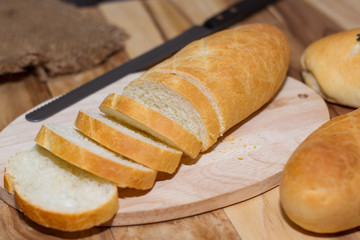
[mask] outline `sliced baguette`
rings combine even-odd
[[[121,95],[129,97],[154,110],[174,121],[195,135],[202,143],[202,151],[206,150],[214,143],[220,135],[220,124],[216,112],[208,98],[193,84],[187,80],[174,74],[158,72],[150,72],[143,75],[126,86]]]
[[[120,122],[100,114],[80,110],[76,119],[75,125],[81,132],[97,142],[114,151],[135,161],[155,170],[169,173],[173,173],[178,166],[182,155],[182,152],[169,147],[149,136]]]
[[[48,227],[64,231],[75,231],[87,229],[105,222],[111,219],[118,210],[118,194],[116,185],[74,166],[59,158],[40,146],[34,145],[20,152],[11,158],[7,163],[4,177],[5,187],[10,193],[15,194],[18,207],[28,217],[39,224]]]
[[[184,139],[177,142],[173,140],[178,136],[182,138],[186,135],[183,130],[179,132],[180,127],[186,130],[201,142],[201,151],[206,150],[215,142],[217,138],[252,114],[273,98],[285,79],[290,59],[290,47],[286,38],[278,28],[265,24],[251,24],[222,31],[191,43],[170,58],[149,69],[138,79],[126,86],[121,96],[110,95],[103,103],[100,109],[105,113],[118,117],[155,136],[180,149],[193,158],[198,154],[194,149],[199,146],[187,141],[193,146],[193,150],[184,147]],[[212,124],[209,119],[218,119],[219,129]]]
[[[182,49],[170,58],[149,69],[147,73],[154,72],[165,72],[174,74],[189,81],[200,89],[208,98],[217,113],[221,125],[221,135],[229,129],[256,111],[273,97],[284,81],[290,61],[290,46],[284,34],[276,27],[266,24],[250,24],[221,31],[191,43]]]
[[[52,123],[48,123],[43,125],[35,139],[36,142],[56,155],[73,164],[81,168],[115,183],[119,186],[140,189],[150,189],[154,184],[157,173],[156,171],[134,162],[112,152],[97,144],[89,139],[84,135],[72,128]]]
[[[100,110],[107,115],[113,117],[145,132],[146,132],[171,146],[176,148],[182,151],[189,156],[195,158],[199,153],[201,149],[201,142],[197,137],[175,122],[159,113],[132,99],[122,95],[114,94],[109,94],[103,101],[100,106]]]

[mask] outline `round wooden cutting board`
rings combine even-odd
[[[160,173],[153,189],[146,191],[127,189],[119,189],[119,201],[120,207],[116,216],[109,222],[104,225],[116,226],[149,223],[179,218],[194,215],[240,202],[260,194],[278,185],[283,167],[293,150],[313,131],[330,118],[325,102],[314,91],[295,79],[288,77],[280,91],[271,102],[239,124],[230,129],[211,149],[200,155],[197,159],[183,158],[180,166],[175,174]],[[37,123],[25,121],[25,114],[19,117],[3,130],[0,134],[0,198],[10,205],[16,207],[15,199],[5,191],[3,181],[4,169],[8,158],[32,143],[43,122]],[[113,92],[120,93],[123,87],[142,73],[136,73],[128,76],[101,90],[53,116],[44,122],[58,122],[72,127],[79,109],[98,111],[98,106],[107,95]]]

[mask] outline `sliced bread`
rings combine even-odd
[[[189,44],[171,57],[148,70],[148,72],[165,72],[174,74],[187,80],[196,86],[206,95],[216,111],[221,125],[221,135],[229,129],[240,122],[260,108],[273,97],[280,87],[285,79],[290,59],[290,47],[287,38],[279,29],[274,26],[266,24],[248,24],[218,32],[209,36],[193,42]]]
[[[140,189],[150,189],[154,184],[157,173],[156,171],[134,162],[113,152],[94,142],[78,131],[72,128],[53,123],[46,123],[41,128],[35,139],[37,143],[63,159],[81,168],[115,183],[119,186]]]
[[[150,72],[143,75],[126,86],[121,95],[129,97],[154,110],[174,121],[195,135],[202,143],[202,151],[206,150],[214,143],[220,135],[220,125],[218,117],[214,108],[209,100],[201,90],[189,81],[183,78],[170,73],[156,72]]]
[[[161,142],[156,140],[148,135],[132,128],[131,127],[112,118],[96,113],[80,110],[76,119],[75,125],[81,132],[102,145],[114,151],[135,161],[155,170],[169,173],[173,173],[178,166],[182,155],[182,152],[172,148]]]
[[[7,163],[4,177],[5,187],[10,193],[15,194],[18,207],[24,214],[34,221],[44,226],[64,231],[74,231],[87,229],[105,222],[111,219],[118,210],[118,194],[116,185],[74,166],[59,158],[40,146],[34,145],[20,152],[11,158]]]
[[[104,113],[139,129],[159,139],[169,145],[182,151],[187,155],[194,158],[199,154],[202,144],[200,140],[193,134],[172,120],[159,113],[132,99],[122,95],[114,94],[109,94],[103,101],[100,106],[100,110]]]

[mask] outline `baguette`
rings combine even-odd
[[[121,96],[110,95],[102,104],[100,108],[104,113],[114,116],[114,112],[110,113],[110,106],[105,110],[104,103],[116,106],[121,113],[120,119],[131,118],[126,121],[130,124],[136,123],[138,128],[140,122],[144,125],[144,121],[155,121],[152,125],[148,123],[141,129],[150,133],[185,152],[189,156],[196,157],[199,151],[197,149],[191,151],[183,146],[183,140],[179,142],[174,142],[173,129],[164,129],[160,132],[158,128],[162,128],[155,122],[161,119],[161,125],[173,127],[177,124],[191,133],[201,142],[200,150],[204,151],[208,149],[216,142],[217,138],[261,107],[273,97],[284,81],[289,64],[290,54],[290,48],[286,37],[275,27],[265,24],[252,24],[219,32],[189,44],[172,57],[146,71],[140,78],[135,80],[125,87]],[[122,104],[111,102],[115,99],[120,100]],[[138,109],[130,111],[130,105]],[[126,101],[128,105],[126,109],[123,105]],[[181,137],[186,135],[182,130]],[[135,110],[140,112],[134,114]],[[199,146],[193,144],[194,148]]]
[[[360,108],[360,80],[359,82],[360,74],[360,53],[360,41],[358,40],[360,32],[360,28],[349,30],[327,36],[316,41],[307,47],[301,57],[302,76],[306,84],[312,88],[322,96],[326,101],[343,105],[356,108]]]
[[[81,132],[100,144],[112,150],[113,151],[155,170],[169,173],[173,173],[178,166],[181,158],[182,152],[169,147],[161,142],[157,141],[149,136],[113,119],[108,118],[100,114],[83,111],[80,110],[76,119],[75,125]]]
[[[35,145],[25,149],[9,159],[6,166],[4,178],[5,187],[9,193],[14,194],[19,208],[25,215],[37,223],[44,226],[64,231],[72,231],[85,230],[110,220],[116,213],[118,209],[118,194],[116,185],[78,168],[57,157],[43,148],[34,144]]]
[[[97,144],[89,139],[84,135],[74,129],[52,123],[47,123],[42,126],[35,140],[39,145],[47,149],[54,154],[63,159],[76,166],[115,183],[121,187],[127,187],[139,189],[150,189],[154,184],[157,173],[155,170],[151,169],[127,159],[108,150]]]
[[[107,115],[115,118],[143,131],[148,133],[158,139],[182,151],[189,156],[195,158],[201,150],[201,142],[197,137],[175,122],[168,118],[138,102],[132,99],[122,95],[110,94],[103,101],[100,106],[100,110]]]
[[[284,168],[280,186],[280,198],[282,207],[289,218],[298,225],[307,230],[319,233],[334,233],[350,229],[360,225],[360,179],[359,175],[360,171],[360,153],[359,149],[360,137],[360,109],[350,113],[339,116],[329,121],[320,127],[304,140],[294,152],[286,164]]]
[[[170,58],[148,70],[147,74],[154,72],[164,72],[173,74],[189,81],[201,90],[211,103],[218,117],[220,124],[220,131],[219,136],[257,110],[273,97],[282,84],[285,78],[289,64],[290,56],[290,48],[287,40],[280,30],[273,26],[266,24],[250,24],[234,28],[221,31],[199,40],[192,42]]]

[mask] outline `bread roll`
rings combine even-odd
[[[332,233],[347,230],[356,227],[360,225],[360,152],[359,148],[360,144],[360,109],[350,113],[339,116],[329,121],[315,131],[302,142],[292,155],[285,166],[280,185],[280,196],[281,204],[285,212],[290,219],[303,228],[318,233]]]
[[[301,61],[302,75],[306,84],[316,91],[327,101],[356,108],[360,107],[360,80],[359,82],[360,74],[360,43],[357,36],[360,32],[360,28],[341,32],[322,38],[308,46],[301,57]]]
[[[18,207],[25,215],[34,221],[44,226],[64,231],[72,231],[85,230],[110,220],[116,213],[118,209],[118,194],[116,185],[76,167],[57,157],[45,149],[35,144],[18,153],[7,161],[4,178],[5,187],[10,193],[14,193]]]

